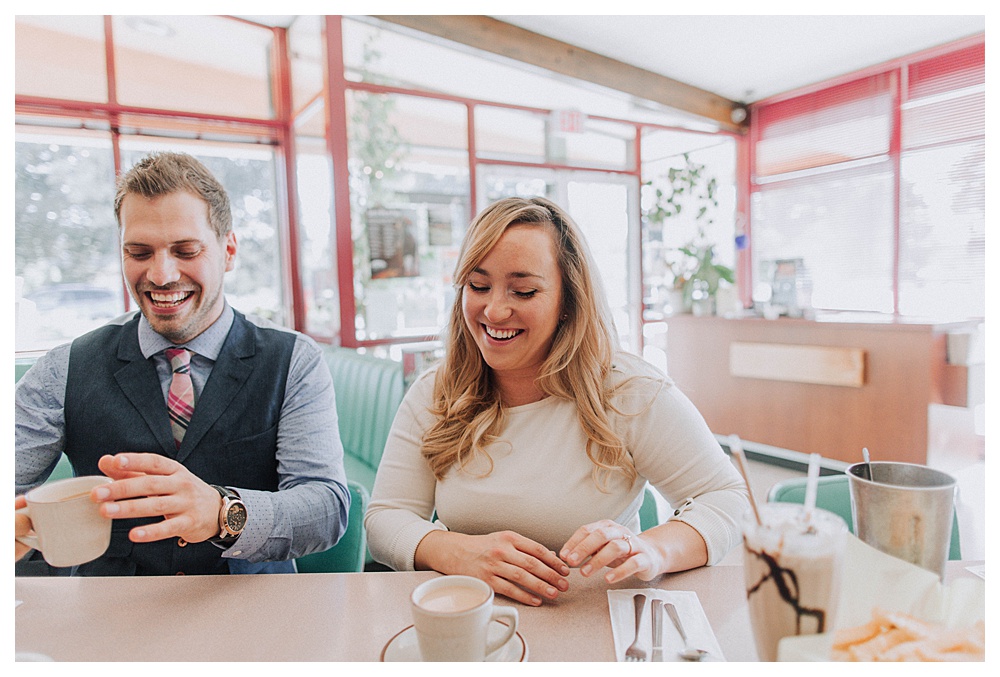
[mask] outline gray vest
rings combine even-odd
[[[295,335],[286,331],[258,328],[236,311],[233,324],[196,405],[195,411],[180,448],[175,448],[161,385],[152,360],[145,359],[140,350],[137,331],[139,315],[122,325],[106,325],[75,340],[71,347],[65,404],[65,451],[77,475],[101,474],[96,463],[101,456],[125,451],[157,453],[178,461],[206,483],[275,492],[278,488],[276,452],[277,431]],[[163,518],[113,520],[112,541],[104,557],[76,568],[79,575],[141,575],[294,572],[292,562],[253,563],[220,557],[223,549],[209,542],[186,544],[174,538],[151,543],[132,543],[128,538],[129,529]]]

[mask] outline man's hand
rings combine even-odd
[[[200,479],[178,462],[163,456],[147,453],[122,453],[114,456],[106,455],[99,460],[98,468],[115,482],[92,489],[92,499],[101,504],[101,513],[112,519],[163,516],[164,521],[136,527],[130,531],[129,537],[132,542],[150,542],[178,536],[190,543],[202,542],[219,534],[219,516],[222,500],[217,490]]]
[[[25,514],[19,514],[15,512],[15,528],[14,533],[15,537],[20,536],[26,536],[32,531],[32,524],[30,518]],[[32,549],[19,541],[15,540],[15,562],[19,560]],[[15,511],[22,508],[26,507],[26,500],[23,494],[15,497]]]

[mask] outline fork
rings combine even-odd
[[[635,614],[635,638],[633,642],[626,650],[625,657],[625,662],[645,662],[647,658],[646,650],[639,646],[642,615],[645,607],[646,597],[644,594],[635,594],[633,599]]]

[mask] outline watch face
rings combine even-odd
[[[229,505],[226,515],[226,524],[229,531],[234,534],[239,534],[245,526],[247,519],[247,515],[245,506],[239,503]]]

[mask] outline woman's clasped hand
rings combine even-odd
[[[579,528],[558,554],[538,543],[512,531],[504,531],[481,535],[472,535],[441,531],[433,532],[424,538],[427,551],[447,553],[446,557],[428,567],[447,573],[470,575],[488,582],[495,592],[529,605],[540,605],[545,598],[551,600],[569,589],[570,568],[578,568],[581,575],[588,577],[608,566],[611,570],[604,574],[609,583],[633,575],[648,580],[659,574],[655,563],[657,555],[640,537],[608,519]]]
[[[553,551],[530,539],[511,531],[504,531],[481,535],[470,535],[436,530],[425,537],[428,552],[445,553],[440,562],[428,567],[445,573],[470,575],[488,582],[496,593],[530,605],[540,605],[544,599],[554,600],[559,593],[568,590],[570,569]]]
[[[589,576],[605,567],[612,568],[605,576],[609,583],[634,575],[642,578],[642,574],[651,572],[655,569],[653,552],[639,535],[634,534],[620,525],[610,520],[604,520],[582,527],[572,536],[560,552],[561,559],[571,566],[579,566],[581,575]],[[655,577],[659,572],[647,576],[645,581]]]

